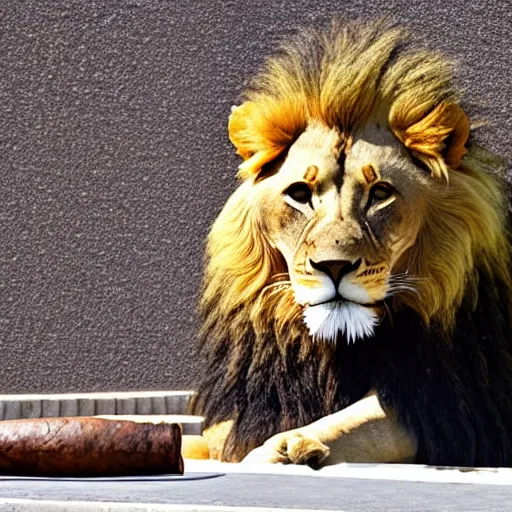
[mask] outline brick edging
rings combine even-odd
[[[186,415],[189,401],[193,391],[145,391],[140,392],[83,393],[79,394],[45,394],[23,395],[0,395],[0,420],[22,419],[52,417],[76,416],[115,415],[152,415],[169,416]],[[202,425],[201,417],[184,417],[182,423],[184,433],[200,433]]]

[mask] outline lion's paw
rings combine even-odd
[[[329,448],[325,445],[315,436],[309,433],[297,430],[293,430],[278,434],[270,438],[261,446],[250,452],[246,457],[243,462],[264,462],[288,464],[306,464],[314,468],[320,468],[326,460],[330,453]]]

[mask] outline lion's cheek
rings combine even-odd
[[[361,304],[367,304],[375,302],[375,301],[365,287],[353,282],[351,279],[343,278],[338,287],[338,292],[344,299],[352,301]]]
[[[416,207],[405,209],[397,214],[393,224],[388,226],[385,238],[385,244],[389,257],[389,267],[395,271],[397,270],[397,264],[401,261],[408,250],[415,245],[418,239],[423,221],[423,206],[421,200],[415,201]],[[407,269],[407,263],[405,265]]]
[[[291,277],[292,286],[295,296],[295,300],[298,304],[305,305],[314,305],[326,302],[332,300],[336,295],[336,289],[331,279],[326,275],[317,275],[313,277],[303,276],[292,276]]]
[[[259,215],[258,222],[261,232],[264,233],[269,244],[280,252],[286,263],[289,270],[293,267],[294,252],[298,241],[308,219],[302,219],[283,202],[280,199],[272,198],[271,199],[262,201],[258,208]]]
[[[385,274],[361,278],[356,277],[352,278],[348,276],[341,281],[338,288],[339,294],[346,299],[361,304],[374,304],[385,299],[388,293],[388,275],[387,271]]]

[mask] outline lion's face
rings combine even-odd
[[[228,323],[238,311],[245,311],[239,321],[262,339],[272,332],[281,340],[305,335],[302,321],[297,321],[301,313],[313,337],[335,341],[340,331],[348,342],[371,335],[387,309],[392,314],[404,308],[414,312],[425,326],[434,324],[446,333],[455,327],[456,314],[464,298],[476,294],[479,280],[476,266],[498,272],[505,283],[509,278],[508,262],[497,255],[508,254],[508,243],[502,232],[507,213],[506,200],[492,176],[498,163],[485,152],[466,148],[471,126],[452,84],[452,65],[437,54],[406,46],[402,31],[357,26],[327,35],[314,31],[304,40],[284,45],[278,55],[270,58],[243,95],[243,102],[232,109],[228,127],[229,137],[243,161],[237,175],[244,181],[228,202],[210,231],[202,308],[208,316],[213,310]],[[237,323],[233,329],[246,333]]]
[[[383,313],[382,301],[395,293],[409,289],[406,275],[408,268],[406,252],[415,242],[422,222],[424,190],[430,178],[424,170],[416,167],[402,145],[390,132],[380,128],[367,129],[345,141],[337,130],[313,121],[292,145],[286,155],[268,165],[260,179],[255,182],[253,192],[253,205],[260,213],[260,221],[271,245],[279,251],[285,261],[296,302],[304,307],[304,319],[313,336],[327,340],[335,340],[338,332],[342,331],[349,342],[371,334]]]

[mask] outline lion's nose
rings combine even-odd
[[[333,281],[336,285],[342,280],[343,276],[353,271],[358,268],[361,263],[361,259],[353,263],[348,260],[325,260],[316,262],[310,259],[311,266],[315,269],[323,272],[328,275]]]

